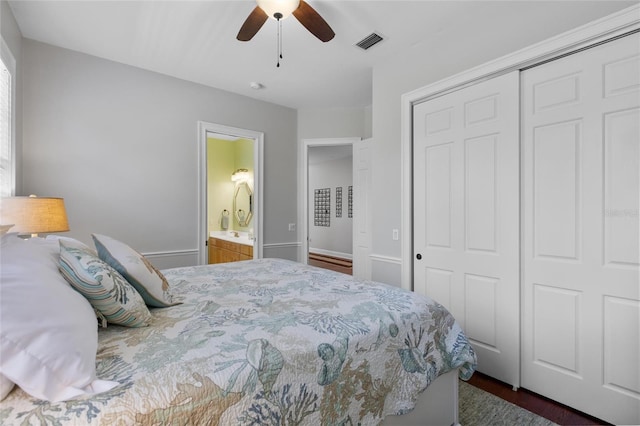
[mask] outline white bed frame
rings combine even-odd
[[[458,370],[456,369],[444,374],[440,376],[422,393],[418,397],[415,409],[410,413],[400,416],[389,416],[380,424],[383,426],[422,426],[441,425],[445,426],[454,425],[459,425],[458,420]]]

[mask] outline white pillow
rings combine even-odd
[[[1,374],[0,375],[0,401],[2,401],[11,391],[14,388],[15,384],[5,376]]]
[[[162,273],[158,270],[141,254],[126,244],[122,242],[107,236],[96,234],[92,235],[100,259],[107,263],[121,274],[138,292],[142,297],[147,305],[154,307],[166,307],[181,303],[176,301],[170,291],[168,282]]]
[[[40,238],[22,240],[14,234],[6,234],[0,240],[0,293],[0,374],[16,384],[33,397],[50,401],[62,401],[106,391],[115,387],[118,383],[96,379],[97,322],[94,311],[87,300],[69,286],[58,270],[59,249],[57,241],[50,241]]]

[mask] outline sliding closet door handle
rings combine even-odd
[[[422,259],[422,256],[419,252],[416,256],[417,259],[420,260]]]

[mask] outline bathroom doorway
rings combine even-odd
[[[198,122],[199,169],[199,202],[198,235],[199,249],[198,258],[199,264],[221,263],[262,257],[262,228],[263,216],[262,207],[263,133],[211,123]]]

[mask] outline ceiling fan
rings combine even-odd
[[[270,16],[280,22],[292,14],[306,29],[323,42],[328,42],[336,35],[324,19],[307,3],[303,0],[256,0],[258,5],[254,9],[247,18],[238,33],[237,38],[240,41],[250,41]]]

